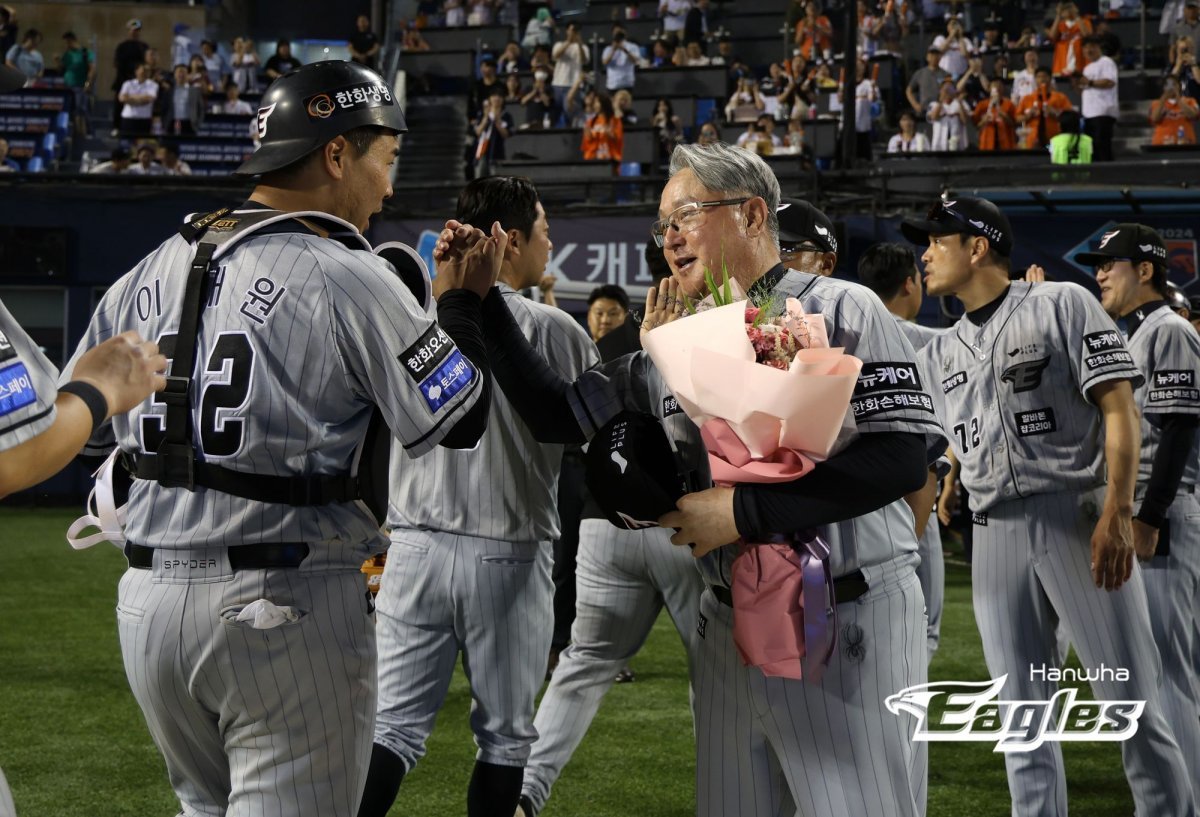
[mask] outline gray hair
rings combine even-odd
[[[690,169],[705,188],[724,194],[756,196],[764,199],[768,209],[768,229],[773,242],[778,246],[779,225],[777,213],[781,196],[780,185],[773,171],[757,154],[722,142],[707,145],[679,145],[672,151],[669,172],[671,177],[685,169]]]

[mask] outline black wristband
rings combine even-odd
[[[59,393],[66,393],[74,395],[83,401],[91,413],[94,431],[108,418],[108,404],[106,399],[99,389],[91,384],[83,381],[74,380],[65,384],[58,389]]]

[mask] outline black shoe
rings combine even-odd
[[[624,667],[617,675],[615,679],[615,683],[632,683],[635,679],[635,673],[628,667]]]
[[[527,795],[522,794],[519,799],[517,812],[513,817],[536,817],[537,813],[530,799]]]

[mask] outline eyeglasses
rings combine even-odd
[[[781,246],[780,253],[781,260],[786,262],[794,259],[803,253],[808,252],[815,252],[822,253],[826,251],[823,248],[811,243],[802,243],[802,244],[790,246]]]
[[[1131,259],[1123,258],[1111,257],[1094,267],[1094,273],[1098,275],[1098,274],[1111,272],[1116,264],[1124,261],[1131,262]]]
[[[750,200],[750,196],[741,198],[695,202],[687,203],[674,210],[666,218],[653,222],[651,229],[651,234],[657,247],[663,247],[667,230],[672,228],[681,234],[692,232],[700,226],[703,222],[705,210],[709,208],[738,205]]]

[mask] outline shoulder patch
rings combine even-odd
[[[1196,386],[1195,372],[1191,370],[1157,370],[1153,372],[1146,401],[1150,404],[1159,404],[1172,402],[1195,403],[1200,403],[1200,390]]]
[[[663,398],[663,419],[674,415],[684,413],[676,397],[672,395]]]
[[[411,346],[398,357],[411,379],[416,382],[430,411],[435,413],[472,382],[475,376],[474,368],[440,327],[434,324]]]
[[[1084,335],[1084,342],[1089,353],[1093,353],[1122,348],[1124,344],[1119,332],[1115,330],[1107,330]]]
[[[32,379],[24,363],[18,362],[0,370],[0,416],[5,416],[35,402],[37,398],[36,392],[33,386]]]

